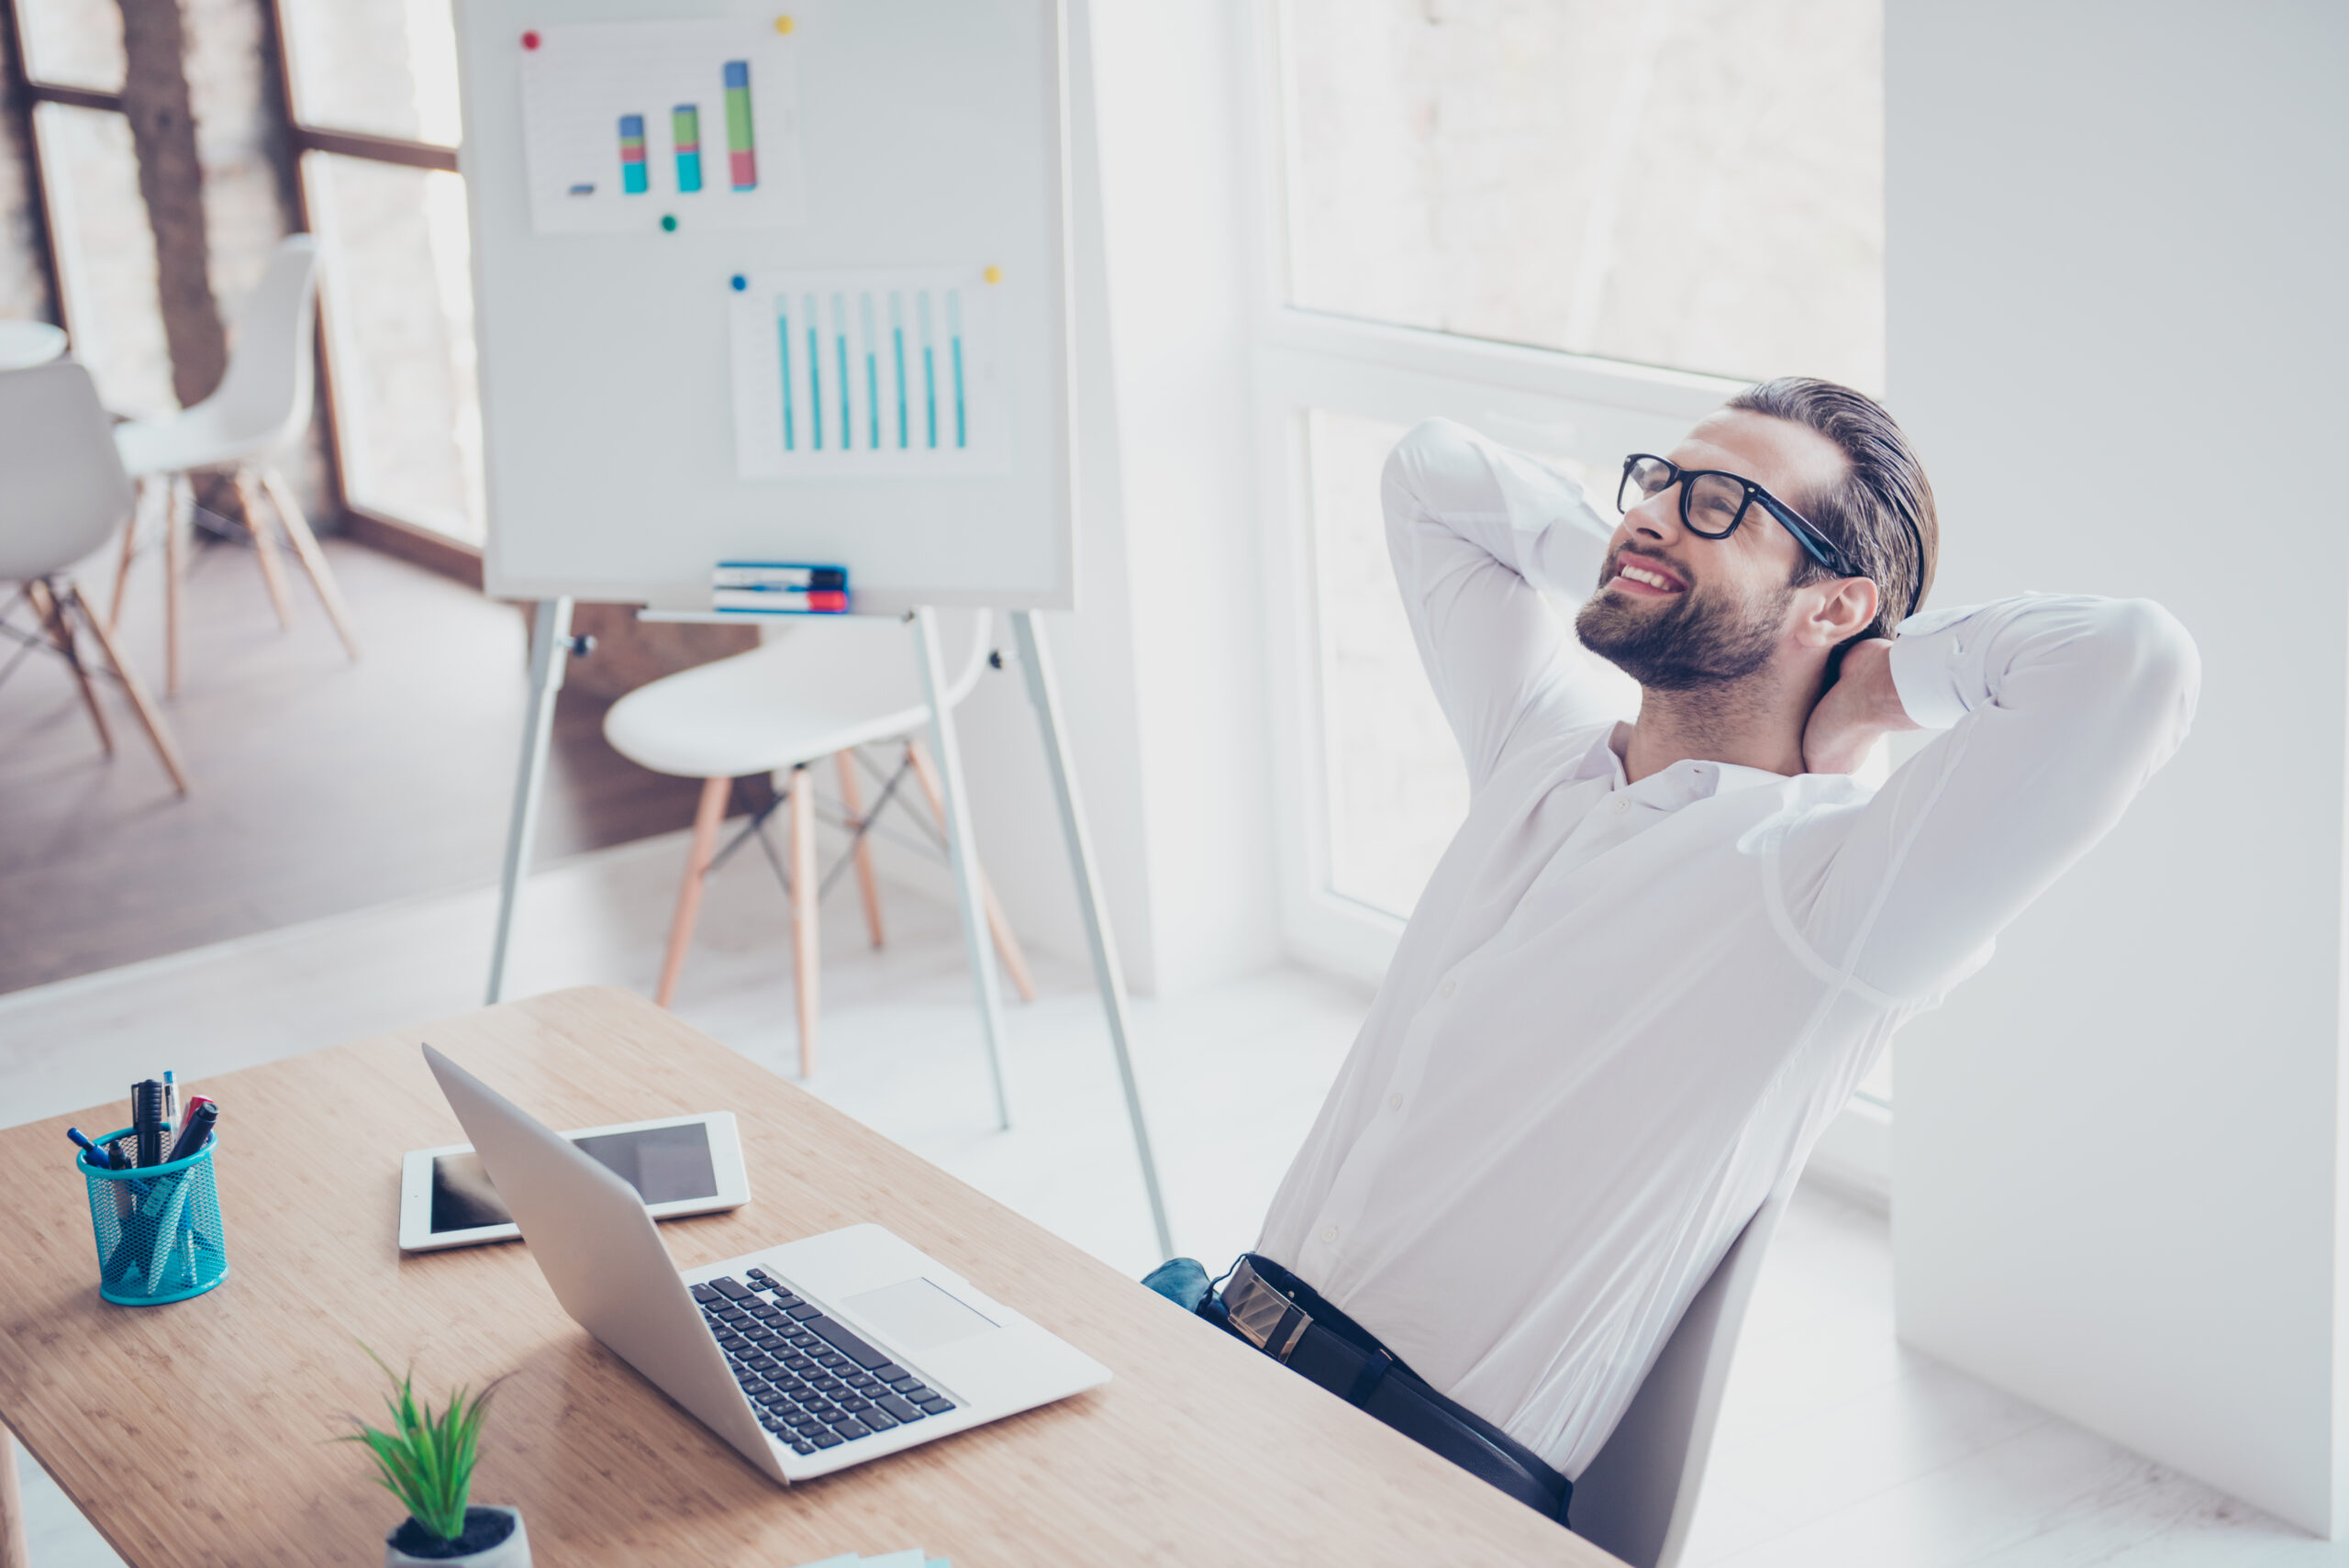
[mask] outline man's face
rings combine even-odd
[[[1597,591],[1577,615],[1576,628],[1586,647],[1614,662],[1646,688],[1680,690],[1743,678],[1764,668],[1785,643],[1798,615],[1791,578],[1808,557],[1792,535],[1756,505],[1727,539],[1710,539],[1687,530],[1680,516],[1681,489],[1677,484],[1631,507],[1612,537]],[[1831,440],[1803,425],[1742,410],[1724,410],[1706,418],[1664,457],[1684,470],[1719,470],[1753,481],[1797,510],[1842,480],[1847,462]]]

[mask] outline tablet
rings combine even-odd
[[[750,1196],[733,1113],[717,1112],[575,1129],[562,1135],[635,1187],[655,1218],[720,1211],[741,1206]],[[470,1144],[408,1151],[403,1159],[398,1246],[410,1252],[517,1239],[518,1232]]]

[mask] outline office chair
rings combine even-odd
[[[909,776],[925,795],[942,846],[946,814],[939,777],[918,737],[930,722],[906,626],[894,619],[845,617],[803,620],[762,648],[664,677],[624,696],[606,714],[605,738],[621,755],[655,772],[705,781],[655,999],[663,1007],[672,1001],[689,947],[706,877],[751,839],[774,859],[762,829],[776,808],[786,808],[786,865],[777,862],[792,898],[795,977],[801,1074],[813,1073],[818,985],[817,906],[820,894],[852,862],[858,875],[872,946],[883,946],[885,932],[866,836]],[[811,763],[833,758],[852,848],[829,874],[819,876],[815,860]],[[946,646],[967,637],[967,654],[945,694],[949,706],[960,706],[986,665],[991,616],[983,611],[941,613]],[[789,770],[789,785],[720,851],[716,843],[737,778]],[[982,896],[996,948],[1022,1000],[1034,1000],[1033,978],[991,888],[982,876]],[[864,807],[858,767],[871,770],[881,791],[870,813]],[[896,747],[893,769],[877,768],[860,748]]]
[[[124,422],[115,432],[124,466],[131,475],[162,491],[166,584],[166,690],[176,694],[180,685],[180,539],[195,506],[187,474],[203,471],[227,471],[235,484],[262,577],[282,628],[291,626],[292,612],[275,540],[262,503],[274,510],[351,660],[361,656],[347,605],[306,519],[271,458],[306,431],[310,424],[314,387],[313,338],[318,260],[317,242],[309,234],[294,234],[280,241],[262,279],[237,314],[229,362],[219,386],[202,403],[161,419]],[[137,547],[138,519],[126,532],[107,626],[115,626]]]
[[[179,794],[189,791],[185,770],[172,738],[131,666],[123,659],[106,624],[93,613],[69,573],[72,566],[98,548],[131,510],[133,493],[112,439],[109,421],[85,368],[72,361],[59,361],[0,374],[0,580],[18,583],[18,592],[0,608],[0,628],[23,645],[0,675],[44,640],[6,624],[6,616],[19,602],[30,605],[49,645],[70,667],[103,750],[111,756],[114,743],[91,676],[99,673],[82,656],[77,621],[95,640]]]
[[[1781,1180],[1741,1232],[1683,1315],[1631,1405],[1597,1457],[1575,1483],[1569,1513],[1573,1531],[1636,1568],[1675,1568],[1685,1550],[1742,1325],[1768,1248],[1799,1177],[1799,1168]]]

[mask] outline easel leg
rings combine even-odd
[[[7,1428],[0,1425],[0,1568],[30,1568],[29,1547],[18,1475],[15,1440]]]
[[[502,874],[501,890],[486,996],[489,1004],[501,1002],[514,913],[520,885],[533,849],[557,693],[562,684],[571,641],[572,599],[562,597],[536,603],[531,631],[531,689]]]
[[[1090,948],[1097,983],[1105,1010],[1161,1257],[1173,1258],[1174,1251],[1160,1181],[1130,1051],[1130,1029],[1126,987],[1103,901],[1043,633],[1033,611],[1012,613],[1019,657],[1038,719]]]
[[[930,708],[933,741],[945,799],[950,856],[953,864],[968,958],[978,994],[983,1029],[1000,1128],[1009,1128],[1008,1104],[999,1051],[1004,1024],[1000,984],[985,921],[969,806],[934,612],[927,607],[913,611],[911,617],[925,698]]]
[[[812,773],[803,762],[792,769],[787,803],[791,877],[794,973],[800,1075],[803,1081],[811,1077],[815,1067],[819,985],[819,881],[815,850]]]

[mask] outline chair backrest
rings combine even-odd
[[[259,284],[238,309],[232,332],[230,359],[221,384],[205,404],[216,413],[221,429],[251,441],[253,451],[267,450],[296,438],[310,423],[313,395],[315,298],[318,263],[317,241],[312,235],[297,232],[280,240]]]
[[[1751,1218],[1683,1315],[1607,1444],[1575,1483],[1568,1516],[1573,1531],[1636,1568],[1675,1568],[1686,1544],[1742,1325],[1771,1239],[1791,1197],[1798,1170],[1787,1175]]]
[[[130,512],[135,496],[111,434],[111,424],[85,367],[69,359],[0,374],[0,580],[28,580],[64,570],[99,548]]]

